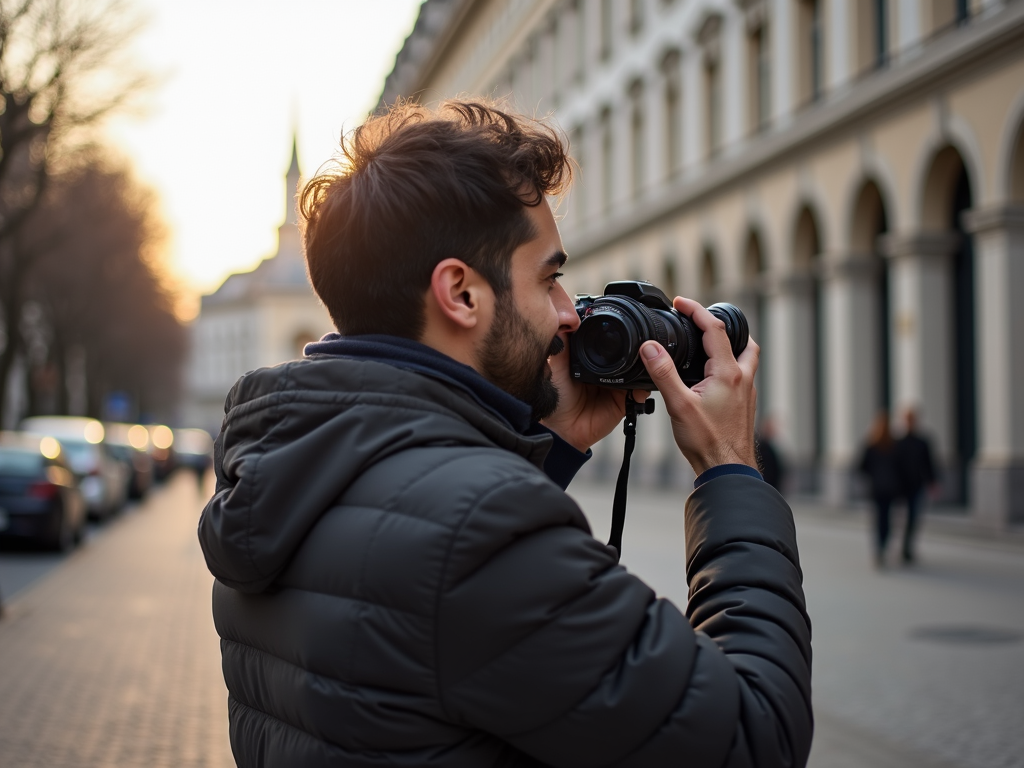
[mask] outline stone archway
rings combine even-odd
[[[827,441],[822,477],[825,496],[831,504],[843,504],[853,496],[857,485],[852,468],[860,452],[865,432],[876,411],[888,407],[890,396],[889,292],[887,275],[879,249],[879,239],[888,229],[888,215],[879,187],[873,180],[864,180],[857,191],[849,215],[848,238],[839,251],[831,254],[824,262],[822,287],[824,324],[827,329],[827,340],[822,351],[827,393],[826,427]]]
[[[786,270],[770,275],[767,320],[770,335],[766,342],[773,352],[765,383],[772,395],[771,410],[778,428],[778,443],[791,469],[789,473],[791,489],[798,492],[817,492],[819,488],[819,467],[824,441],[824,425],[822,415],[825,394],[821,350],[823,341],[819,270],[821,243],[819,217],[807,203],[799,207],[792,221],[789,250],[791,260]]]
[[[972,206],[972,175],[956,147],[947,145],[936,150],[920,182],[920,231],[910,236],[885,238],[892,298],[892,405],[897,414],[911,407],[919,411],[923,426],[933,437],[937,456],[944,469],[944,498],[952,502],[963,503],[968,495],[966,471],[977,446],[974,256],[973,239],[964,227],[963,214]]]
[[[811,386],[807,403],[810,445],[814,463],[819,464],[825,452],[825,378],[823,352],[826,334],[824,308],[821,292],[820,256],[821,250],[821,238],[818,220],[810,206],[805,205],[798,216],[793,237],[793,249],[794,265],[807,285],[805,290],[810,304],[810,317],[809,338],[805,339],[798,357],[810,376]],[[811,489],[818,490],[817,476],[810,481]]]
[[[890,285],[879,240],[889,231],[889,216],[878,184],[873,180],[866,180],[862,186],[855,201],[850,229],[850,249],[848,271],[861,273],[870,283],[872,296],[869,311],[873,314],[867,319],[871,329],[866,339],[869,346],[857,357],[871,361],[873,381],[864,382],[872,391],[873,398],[872,409],[892,410],[890,346]]]

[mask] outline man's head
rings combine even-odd
[[[510,261],[513,250],[537,235],[527,211],[543,203],[546,195],[560,193],[570,181],[570,163],[557,133],[540,123],[503,112],[487,104],[447,101],[434,110],[410,103],[400,104],[385,114],[373,117],[342,139],[340,161],[308,183],[301,197],[301,211],[305,220],[305,250],[311,281],[341,334],[381,333],[420,340],[425,327],[424,302],[436,264],[454,257],[481,274],[499,297],[510,289]]]
[[[313,179],[302,193],[306,254],[312,284],[343,335],[379,333],[416,339],[472,366],[497,385],[531,405],[538,419],[553,411],[558,401],[546,357],[561,350],[564,335],[579,324],[571,302],[555,280],[565,257],[546,195],[562,192],[570,180],[569,160],[556,133],[539,123],[504,113],[486,104],[446,102],[434,112],[409,103],[371,120],[342,140],[343,160],[336,168]]]
[[[907,432],[912,433],[916,431],[918,424],[918,417],[916,409],[913,407],[909,407],[904,410],[903,418],[904,416],[904,424]]]

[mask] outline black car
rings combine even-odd
[[[63,447],[55,438],[12,432],[0,432],[0,536],[34,541],[48,548],[63,551],[70,549],[81,539],[86,519],[86,508],[74,474],[68,464]]]

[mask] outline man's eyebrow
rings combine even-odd
[[[561,251],[557,251],[549,256],[544,262],[543,267],[560,268],[565,264],[568,258],[567,254]]]

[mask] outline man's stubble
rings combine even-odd
[[[558,354],[565,346],[557,335],[552,339],[539,338],[518,311],[510,293],[498,299],[493,325],[486,338],[481,358],[482,374],[491,382],[531,407],[534,421],[538,421],[552,414],[558,407],[559,391],[551,380],[547,360],[550,355]]]

